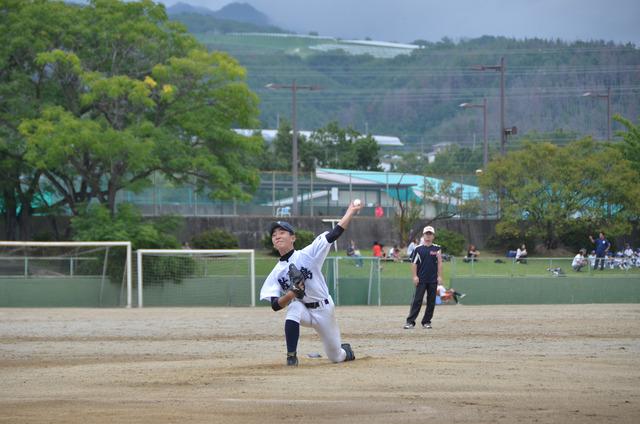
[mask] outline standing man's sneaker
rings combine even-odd
[[[288,352],[287,357],[287,366],[298,366],[298,359],[296,353],[290,354]]]
[[[406,329],[413,329],[415,327],[415,323],[406,323],[403,328]]]
[[[432,329],[432,325],[429,323],[425,323],[427,324],[422,324],[422,327],[425,329]]]
[[[355,360],[355,355],[350,345],[351,344],[346,343],[345,344],[341,344],[341,348],[346,352],[346,356],[345,361],[350,361]]]

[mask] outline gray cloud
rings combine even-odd
[[[618,42],[630,42],[640,45],[640,30],[636,19],[640,16],[640,1],[636,0],[450,0],[446,2],[438,0],[239,0],[250,4],[268,15],[277,25],[299,32],[317,31],[322,34],[348,38],[363,38],[368,36],[379,40],[405,42],[421,39],[436,41],[448,37],[455,39],[485,35],[505,36],[519,38],[559,38],[567,41],[600,39]],[[215,11],[232,0],[181,0],[185,2],[205,6]],[[167,5],[175,4],[177,0],[162,0]]]

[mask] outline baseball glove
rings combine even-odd
[[[294,264],[290,264],[288,273],[289,279],[291,283],[289,290],[293,291],[298,299],[302,299],[305,295],[305,286],[304,284],[305,278],[303,274]]]

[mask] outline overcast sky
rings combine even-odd
[[[323,35],[335,36],[343,38],[371,38],[384,41],[409,42],[419,39],[438,41],[445,37],[457,40],[462,37],[474,38],[483,35],[505,36],[519,38],[558,38],[568,41],[601,39],[618,42],[631,42],[640,47],[640,0],[238,0],[250,4],[270,17],[275,25],[301,33],[316,31]],[[184,2],[217,10],[232,0],[180,0]],[[160,0],[168,6],[175,4],[179,0]]]

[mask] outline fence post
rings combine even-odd
[[[274,216],[276,215],[275,196],[275,171],[272,171],[272,215]]]
[[[314,215],[314,195],[313,176],[313,171],[311,171],[310,174],[310,216],[313,217]]]
[[[332,260],[333,274],[333,291],[336,295],[335,302],[336,305],[340,305],[340,285],[338,284],[338,280],[336,277],[336,260],[334,259]]]
[[[381,306],[381,280],[380,263],[380,259],[378,256],[377,260],[378,278],[378,306]]]

